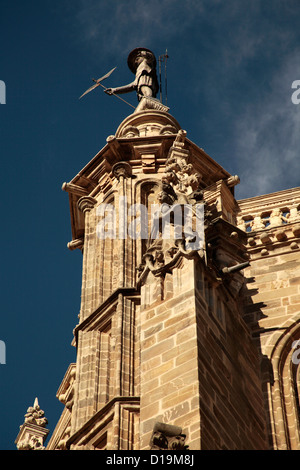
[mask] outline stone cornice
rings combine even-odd
[[[266,210],[266,208],[282,206],[283,207],[292,203],[296,203],[300,204],[300,187],[298,187],[289,189],[263,195],[237,200],[239,206],[242,213],[246,214],[250,211],[260,212]]]

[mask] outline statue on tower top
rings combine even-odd
[[[133,50],[129,53],[127,61],[129,69],[135,74],[135,79],[130,83],[123,86],[112,88],[108,88],[103,85],[102,81],[108,78],[115,69],[115,67],[96,81],[93,77],[94,85],[87,89],[80,97],[81,98],[85,95],[99,86],[103,87],[106,94],[115,96],[129,105],[134,108],[136,112],[146,109],[155,109],[166,112],[170,109],[159,101],[156,96],[160,88],[157,77],[156,68],[156,58],[152,51],[146,48],[138,47]],[[139,103],[136,108],[118,95],[131,92],[136,91]],[[161,61],[161,57],[160,55],[159,61]],[[164,57],[168,57],[166,54]]]
[[[156,59],[153,53],[149,49],[140,47],[131,51],[128,57],[127,61],[129,68],[135,75],[135,80],[126,85],[115,88],[108,88],[103,91],[110,95],[127,93],[136,90],[137,95],[139,102],[144,97],[155,98],[159,88],[156,72]]]

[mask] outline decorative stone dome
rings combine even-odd
[[[178,122],[169,114],[163,111],[151,109],[152,110],[147,109],[137,113],[134,113],[124,119],[118,128],[115,134],[116,138],[126,138],[173,134],[177,134],[181,128]]]

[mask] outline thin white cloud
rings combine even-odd
[[[292,81],[300,77],[299,50],[288,56],[270,82],[268,92],[265,93],[262,101],[248,105],[243,116],[239,116],[235,124],[235,150],[237,154],[237,163],[242,183],[239,193],[241,197],[245,197],[263,194],[300,185],[300,105],[294,105],[291,100],[293,90],[291,89]]]
[[[77,39],[87,44],[93,50],[106,55],[127,52],[138,45],[145,45],[157,40],[159,36],[163,42],[166,38],[170,39],[184,33],[193,19],[203,11],[202,1],[190,0],[153,0],[149,1],[137,0],[118,1],[114,0],[77,0],[75,9],[76,13],[75,18],[76,27],[79,35]]]

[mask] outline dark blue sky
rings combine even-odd
[[[37,396],[48,420],[51,433],[64,407],[56,400],[56,393],[69,363],[75,361],[75,350],[71,345],[73,329],[77,323],[80,306],[81,268],[82,257],[80,251],[70,252],[66,245],[71,238],[68,195],[60,190],[62,183],[71,180],[105,144],[108,135],[114,134],[119,124],[133,110],[118,99],[105,95],[100,87],[80,100],[79,96],[92,84],[91,77],[98,78],[113,67],[118,67],[106,82],[106,86],[118,86],[130,82],[133,77],[127,66],[127,55],[134,47],[143,46],[153,50],[157,57],[168,49],[168,102],[170,112],[187,132],[187,136],[232,174],[238,174],[242,180],[235,193],[238,199],[300,186],[300,106],[292,103],[292,82],[300,79],[300,4],[298,0],[253,0],[246,2],[239,0],[152,0],[147,2],[136,0],[36,0],[19,1],[0,0],[0,42],[1,46],[0,77],[6,84],[6,105],[0,105],[0,144],[2,177],[1,294],[0,339],[6,343],[7,363],[0,366],[0,449],[15,449],[14,441],[27,409]],[[136,106],[136,96],[132,94],[123,97]]]

